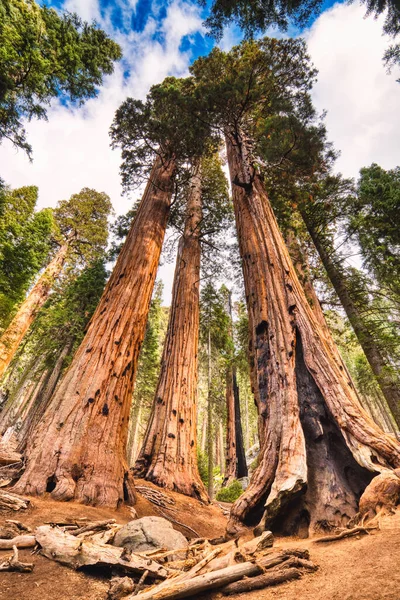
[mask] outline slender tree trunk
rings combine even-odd
[[[68,249],[68,244],[64,244],[60,248],[26,298],[19,308],[16,314],[9,325],[0,338],[0,376],[1,378],[11,361],[24,337],[39,311],[48,299],[50,292],[55,280],[61,271],[65,261]]]
[[[132,503],[135,499],[134,484],[127,465],[126,448],[129,415],[139,353],[144,336],[149,307],[168,217],[172,193],[174,166],[173,161],[164,164],[158,157],[154,165],[135,219],[95,312],[88,326],[86,334],[32,439],[27,446],[27,469],[14,489],[23,493],[40,495],[49,490],[55,499],[66,500],[74,499],[88,504],[118,506],[124,499]]]
[[[397,424],[400,428],[400,380],[389,368],[366,324],[349,291],[345,276],[335,260],[332,247],[328,248],[324,242],[324,236],[320,234],[305,209],[300,212],[330,280],[351,324],[361,346]]]
[[[134,469],[135,474],[143,477],[162,487],[207,501],[207,495],[197,469],[197,446],[196,442],[199,313],[200,247],[200,225],[202,217],[200,166],[195,166],[188,194],[187,213],[184,231],[179,244],[173,288],[172,302],[161,364],[161,371],[150,418],[141,450]]]
[[[336,525],[352,516],[357,510],[359,496],[370,480],[374,471],[400,466],[400,445],[376,426],[360,405],[352,383],[343,367],[340,355],[311,309],[295,271],[260,178],[253,168],[246,144],[240,132],[227,132],[227,147],[235,214],[242,260],[249,319],[250,337],[254,359],[253,368],[257,385],[255,392],[258,407],[261,438],[259,464],[246,491],[233,505],[228,530],[234,532],[241,521],[256,523],[264,511],[260,529],[272,526],[285,532],[306,535],[311,531]]]
[[[206,450],[207,434],[208,427],[207,418],[207,409],[204,410],[203,418],[201,436],[201,444],[200,446],[202,454],[204,454]]]
[[[235,420],[235,402],[233,386],[233,370],[231,366],[229,366],[226,373],[226,397],[227,419],[226,449],[225,468],[225,475],[222,486],[229,486],[237,477],[237,466],[236,443]]]
[[[212,501],[214,494],[213,467],[214,469],[213,444],[213,427],[212,392],[212,377],[211,354],[211,332],[209,328],[208,335],[208,387],[207,410],[207,444],[208,466],[208,495]]]
[[[70,339],[65,344],[52,370],[48,372],[48,375],[44,381],[35,399],[31,404],[29,409],[23,417],[23,422],[18,434],[19,443],[18,447],[18,451],[22,453],[24,452],[28,442],[32,435],[35,429],[42,419],[50,402],[60,378],[66,358],[70,355],[74,344],[74,340]]]
[[[221,420],[219,422],[219,439],[218,448],[219,452],[218,457],[218,462],[220,469],[221,474],[224,474],[225,464],[224,440],[224,437],[223,424]]]
[[[139,433],[141,425],[142,409],[142,405],[139,399],[139,404],[136,412],[134,415],[134,419],[132,425],[133,429],[132,432],[132,436],[130,441],[130,445],[128,446],[129,466],[134,466],[135,462],[137,458],[138,451]]]
[[[233,480],[246,477],[248,473],[243,442],[243,434],[241,420],[241,415],[239,389],[237,382],[236,367],[233,363],[227,370],[226,379],[226,395],[227,419],[226,458],[225,478],[222,485],[227,486],[231,484]],[[233,340],[233,328],[232,301],[231,292],[229,292],[228,299],[228,311],[230,319],[230,336]]]

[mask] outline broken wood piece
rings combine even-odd
[[[242,544],[239,544],[240,550],[249,555],[252,555],[256,553],[260,552],[265,549],[273,546],[274,538],[272,532],[268,531],[264,531],[260,536]]]
[[[370,531],[379,529],[379,525],[378,525],[367,526],[369,525],[356,527],[350,529],[346,529],[339,533],[339,534],[318,538],[311,540],[315,543],[320,543],[336,541],[362,533],[368,534]]]
[[[15,520],[9,519],[5,521],[7,524],[11,524],[16,526],[20,531],[23,531],[29,533],[33,530],[27,526],[25,526],[22,522]]]
[[[71,535],[77,536],[84,533],[101,531],[109,528],[109,526],[116,523],[115,519],[111,519],[104,521],[100,521],[92,523],[71,531]]]
[[[22,464],[22,455],[11,448],[4,444],[0,443],[0,466],[8,466],[16,464]]]
[[[265,570],[283,562],[293,553],[299,553],[303,556],[309,554],[301,551],[284,550],[273,556],[261,557],[257,563],[248,561],[244,563],[235,564],[225,568],[197,575],[193,577],[193,572],[200,564],[190,571],[180,576],[165,581],[151,589],[137,595],[135,600],[175,600],[179,598],[192,597],[210,590],[221,588],[241,579],[244,577],[251,577],[262,574]],[[129,600],[134,596],[130,596],[125,600]]]
[[[35,531],[36,540],[42,548],[41,553],[46,557],[71,567],[76,570],[86,566],[97,565],[115,567],[122,568],[125,572],[142,573],[147,570],[152,578],[164,579],[168,576],[169,571],[159,564],[149,558],[144,558],[138,555],[132,554],[129,560],[124,560],[121,556],[123,552],[120,548],[105,544],[95,543],[89,539],[79,538],[61,530],[47,526],[40,526]]]
[[[311,561],[293,556],[292,556],[285,560],[282,564],[280,568],[289,568],[293,567],[306,570],[312,572],[316,571],[320,567]]]
[[[17,546],[14,545],[12,549],[13,549],[13,555],[8,559],[0,564],[0,572],[8,571],[27,572],[32,572],[34,565],[33,563],[23,563],[19,561],[18,556],[18,551]]]
[[[110,581],[110,587],[108,593],[107,600],[119,600],[126,597],[126,595],[134,591],[135,587],[134,583],[132,579],[128,577],[113,577]]]
[[[265,587],[274,586],[289,581],[301,578],[301,570],[294,568],[289,568],[284,570],[279,570],[275,572],[270,572],[254,577],[248,577],[240,581],[237,581],[226,586],[220,590],[224,595],[237,594],[265,588]]]
[[[11,549],[15,546],[18,548],[23,548],[34,547],[36,544],[36,539],[34,535],[20,535],[10,539],[0,539],[0,550]]]
[[[12,510],[17,511],[21,509],[27,509],[31,502],[28,499],[5,490],[0,489],[0,510]]]
[[[137,595],[143,587],[147,576],[148,575],[148,571],[145,571],[140,578],[134,590],[133,591],[133,596]]]

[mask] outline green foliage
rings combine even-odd
[[[113,63],[121,57],[121,51],[118,45],[94,24],[85,23],[76,14],[66,13],[59,15],[54,9],[39,5],[33,0],[1,0],[0,5],[0,139],[7,138],[31,155],[31,148],[26,139],[26,134],[22,123],[22,119],[46,118],[46,107],[53,98],[61,97],[64,102],[81,102],[95,96],[103,79],[103,75],[113,73]]]
[[[85,328],[96,308],[104,288],[108,275],[103,260],[99,259],[79,272],[71,273],[59,282],[49,299],[39,313],[28,335],[28,344],[29,352],[35,356],[43,356],[45,366],[52,367],[66,343],[73,342],[73,348],[77,349],[84,336]]]
[[[372,166],[361,169],[357,190],[357,195],[349,199],[348,209],[350,213],[350,230],[355,236],[360,246],[365,267],[372,271],[381,286],[391,291],[396,297],[400,299],[400,229],[398,219],[400,212],[400,167],[386,171],[376,164],[370,165]]]
[[[234,480],[230,485],[219,490],[216,496],[216,500],[218,501],[232,503],[236,501],[240,497],[244,491],[239,481]]]
[[[209,16],[206,21],[206,25],[217,40],[221,38],[224,27],[233,22],[239,26],[247,37],[251,37],[255,34],[265,32],[267,28],[273,26],[285,31],[291,23],[301,28],[305,27],[312,16],[317,15],[323,6],[322,0],[213,0]],[[397,0],[361,0],[362,4],[366,5],[367,16],[372,15],[376,17],[386,12],[383,31],[393,37],[400,32],[400,8]],[[206,5],[206,0],[198,0],[202,7]]]
[[[17,189],[4,191],[0,221],[0,324],[4,327],[11,317],[13,309],[23,298],[34,277],[44,265],[49,254],[50,250],[51,235],[54,228],[53,216],[51,210],[47,209],[35,213],[38,191],[36,187],[31,186]]]
[[[61,200],[54,211],[54,217],[58,228],[57,232],[59,243],[68,243],[73,262],[79,260],[84,264],[88,264],[104,253],[108,238],[108,218],[112,210],[112,205],[108,195],[89,188],[83,188],[79,193],[71,196],[69,200]]]
[[[153,86],[144,101],[128,98],[117,110],[110,132],[113,148],[121,147],[123,161],[121,167],[123,185],[127,189],[137,186],[147,177],[156,156],[160,156],[165,161],[174,160],[178,167],[183,165],[183,172],[187,162],[214,152],[219,142],[206,122],[195,115],[201,112],[199,102],[194,102],[192,78],[178,79],[169,76],[160,84]]]

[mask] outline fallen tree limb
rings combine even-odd
[[[18,549],[14,544],[13,548],[13,555],[8,559],[0,564],[0,572],[8,571],[27,572],[32,572],[34,565],[33,563],[23,563],[18,560]]]
[[[76,570],[86,566],[98,565],[122,568],[125,572],[142,573],[147,570],[150,577],[162,579],[168,577],[169,571],[159,564],[149,558],[145,559],[133,553],[127,561],[122,558],[123,550],[114,546],[96,543],[88,539],[82,539],[47,525],[38,527],[35,531],[36,539],[42,548],[41,553],[48,558],[69,566]]]
[[[151,589],[137,595],[134,600],[176,600],[180,598],[193,597],[199,594],[215,589],[224,587],[245,577],[251,577],[262,574],[264,570],[281,563],[285,561],[292,553],[296,556],[300,554],[308,557],[308,552],[285,550],[273,556],[263,557],[257,562],[248,562],[232,565],[223,569],[209,572],[199,575],[193,577],[193,571],[190,571],[181,576],[170,579]],[[131,595],[125,599],[130,600],[134,597]]]
[[[277,585],[289,581],[301,578],[301,571],[296,568],[289,568],[284,570],[280,570],[263,574],[255,577],[242,579],[243,580],[232,583],[224,587],[220,590],[224,595],[237,594],[251,591]]]
[[[362,533],[368,534],[370,531],[379,529],[379,525],[374,526],[365,526],[355,527],[351,529],[346,529],[336,535],[328,536],[323,537],[312,540],[315,543],[323,543],[327,542],[336,541]]]
[[[0,488],[0,511],[8,510],[12,510],[17,511],[21,509],[27,509],[31,502],[26,498],[23,497],[4,490]]]
[[[36,539],[34,535],[20,535],[10,539],[0,539],[0,550],[11,549],[15,546],[18,548],[22,548],[33,547],[36,545]]]
[[[111,519],[104,521],[100,521],[92,523],[74,530],[69,533],[74,536],[78,536],[83,533],[92,532],[92,533],[109,529],[109,526],[116,523],[115,519]]]

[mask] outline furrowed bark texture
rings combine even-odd
[[[200,225],[202,216],[201,203],[201,183],[199,167],[195,167],[188,194],[187,213],[184,232],[179,244],[173,288],[171,308],[161,364],[161,369],[151,415],[141,450],[133,472],[160,486],[207,501],[207,494],[199,476],[197,465],[196,439],[197,386],[199,317],[200,243]]]
[[[130,407],[139,351],[143,340],[150,302],[170,207],[174,166],[173,162],[163,163],[158,158],[154,165],[135,219],[112,274],[89,325],[86,335],[52,399],[41,422],[27,448],[27,469],[15,488],[28,494],[39,495],[49,490],[53,497],[60,500],[74,499],[88,504],[118,506],[124,499],[133,503],[135,496],[134,487],[126,459],[126,447]]]
[[[43,417],[50,402],[61,376],[65,360],[71,353],[74,341],[71,339],[66,343],[59,356],[55,364],[53,369],[47,372],[46,377],[39,389],[38,393],[22,416],[22,424],[18,432],[18,450],[23,453],[29,440]]]
[[[304,209],[301,213],[307,228],[319,255],[330,280],[337,294],[367,359],[398,426],[400,428],[400,381],[390,369],[375,342],[362,315],[351,297],[345,278],[332,255],[331,250],[326,247],[323,238],[314,226],[311,219]]]
[[[19,308],[16,314],[9,325],[0,338],[0,376],[1,378],[17,350],[19,345],[33,322],[37,314],[48,298],[55,279],[61,271],[65,261],[68,249],[68,244],[63,244],[58,251],[24,301]]]
[[[293,232],[289,232],[287,236],[286,241],[292,261],[307,298],[316,318],[327,335],[333,340],[325,319],[321,306],[309,276],[309,267],[306,255],[300,245]],[[386,432],[398,435],[399,430],[384,397],[377,393],[372,399],[365,395],[359,396],[359,401],[371,416],[376,423]],[[342,361],[343,368],[348,372],[347,365]]]
[[[260,178],[254,170],[241,134],[228,132],[227,147],[235,213],[242,259],[249,319],[253,377],[257,382],[255,395],[258,407],[261,444],[258,466],[247,489],[233,506],[228,531],[236,531],[240,521],[256,522],[264,511],[260,528],[271,527],[284,530],[290,521],[285,515],[290,512],[291,532],[307,535],[309,529],[328,528],[355,514],[359,496],[375,471],[400,465],[400,445],[376,426],[360,405],[352,383],[343,367],[340,355],[311,309],[295,271]]]

